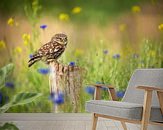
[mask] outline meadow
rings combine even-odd
[[[0,106],[2,106],[10,101],[13,97],[13,95],[19,92],[33,92],[43,94],[39,98],[31,103],[12,107],[6,112],[53,112],[54,106],[58,103],[54,100],[52,100],[49,91],[49,66],[48,66],[42,62],[39,62],[30,68],[28,68],[28,61],[33,53],[42,45],[50,40],[55,33],[62,32],[66,33],[68,36],[68,45],[64,53],[58,61],[64,65],[74,65],[82,68],[85,70],[81,74],[83,78],[79,99],[78,112],[85,112],[85,101],[92,99],[94,89],[88,84],[97,83],[111,84],[116,87],[117,95],[120,101],[123,96],[130,78],[134,70],[138,68],[163,68],[163,25],[162,2],[158,0],[145,1],[133,0],[116,1],[112,0],[108,2],[95,0],[95,1],[84,2],[80,0],[69,2],[65,0],[59,1],[55,0],[46,2],[42,0],[32,0],[20,2],[19,0],[15,2],[11,1],[3,1],[0,5],[1,12],[0,15],[0,23],[2,26],[0,30],[0,68],[10,63],[14,63],[14,68],[12,74],[7,77],[4,84],[5,87],[0,89]],[[59,108],[60,112],[72,112],[72,108],[71,101],[66,100],[67,96],[63,96],[63,101],[61,105],[59,102]],[[103,99],[108,99],[108,94],[105,88],[103,91]],[[19,2],[21,6],[16,6]]]

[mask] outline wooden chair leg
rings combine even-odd
[[[145,91],[144,100],[143,110],[143,114],[141,123],[142,127],[141,125],[141,130],[147,130],[148,125],[150,117],[151,106],[152,96],[152,91]]]
[[[124,130],[127,130],[127,126],[126,126],[125,122],[121,121],[122,126]]]
[[[95,114],[94,112],[93,115],[93,119],[92,126],[92,130],[96,130],[96,129],[98,118]]]
[[[161,110],[161,111],[163,115],[163,92],[157,92],[158,97]]]

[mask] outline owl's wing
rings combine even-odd
[[[61,45],[56,47],[55,47],[52,53],[51,51],[47,56],[48,59],[58,59],[64,51],[65,49],[65,47]]]

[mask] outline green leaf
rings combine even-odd
[[[9,64],[5,66],[0,69],[0,78],[1,76],[0,81],[0,89],[4,86],[5,80],[13,70],[14,69],[14,65],[12,63],[10,64]]]
[[[12,105],[11,103],[8,103],[6,104],[1,107],[0,108],[0,114],[1,114],[7,111]]]
[[[15,95],[11,101],[13,107],[14,106],[19,105],[23,105],[31,102],[34,101],[34,100],[42,95],[41,93],[20,93],[16,95]]]
[[[8,123],[6,123],[2,126],[0,126],[0,130],[19,130],[14,124]]]

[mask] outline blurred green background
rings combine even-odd
[[[84,107],[85,101],[92,98],[92,92],[87,84],[92,83],[102,83],[113,84],[116,88],[117,92],[124,92],[127,86],[128,81],[131,75],[136,68],[163,68],[163,4],[162,0],[108,0],[91,0],[87,1],[79,0],[73,0],[69,1],[65,0],[6,0],[1,0],[0,5],[0,67],[2,67],[9,63],[14,63],[14,70],[11,76],[6,79],[5,88],[0,90],[0,104],[1,106],[10,100],[14,94],[21,91],[42,93],[43,95],[40,99],[27,105],[13,107],[8,110],[8,112],[53,112],[53,104],[50,99],[48,80],[48,66],[41,62],[38,63],[29,69],[27,64],[31,54],[35,51],[42,45],[50,40],[53,35],[59,32],[67,33],[69,42],[65,52],[59,60],[60,63],[67,65],[71,62],[75,62],[75,65],[85,69],[82,87],[81,92],[80,90],[79,112],[85,112]],[[66,101],[66,98],[64,104],[60,105],[60,111],[67,112],[72,112],[71,101]],[[103,98],[108,99],[107,93],[104,89],[103,94]],[[122,96],[118,97],[121,99]]]

